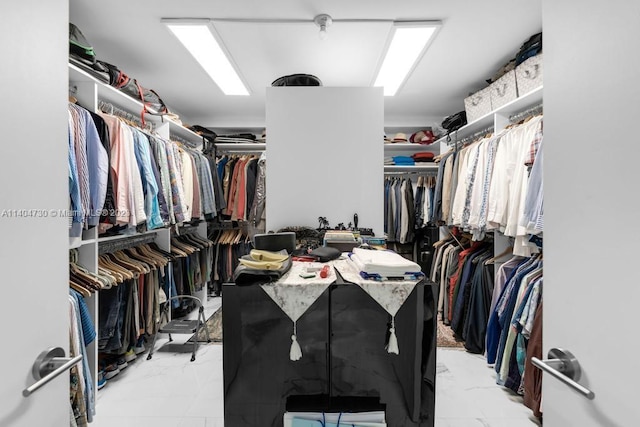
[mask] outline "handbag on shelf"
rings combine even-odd
[[[447,131],[447,141],[451,140],[450,139],[450,133],[455,131],[467,124],[466,111],[461,111],[445,118],[442,123],[442,127]]]
[[[140,100],[143,104],[143,114],[146,113],[156,115],[162,115],[169,114],[169,110],[164,102],[154,90],[146,88],[140,85],[136,79],[130,77],[116,66],[105,62],[101,62],[108,68],[110,77],[109,84],[135,99]]]

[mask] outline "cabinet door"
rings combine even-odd
[[[390,316],[376,301],[357,285],[340,285],[332,287],[331,300],[331,389],[332,397],[365,397],[374,398],[367,403],[374,404],[378,397],[381,404],[386,405],[387,421],[392,425],[414,426],[421,421],[433,420],[435,368],[435,346],[433,320],[429,324],[424,312],[432,309],[434,299],[429,286],[425,297],[425,285],[418,284],[395,316],[399,354],[389,354],[385,348],[390,324]]]
[[[293,323],[275,302],[257,285],[239,286],[228,284],[223,286],[223,327],[224,345],[223,350],[225,413],[225,423],[232,426],[245,427],[281,426],[288,401],[294,396],[299,410],[317,409],[315,402],[306,400],[301,397],[324,396],[328,394],[327,376],[328,310],[329,291],[325,291],[297,321],[297,336],[303,355],[299,361],[291,361],[289,355]]]
[[[52,347],[62,347],[68,356],[69,339],[68,260],[68,218],[63,214],[68,207],[67,59],[68,53],[68,6],[66,0],[37,1],[23,0],[3,9],[0,19],[0,52],[3,62],[0,81],[2,129],[0,180],[0,270],[2,274],[3,303],[0,315],[2,327],[2,380],[0,384],[0,426],[25,427],[40,425],[69,426],[69,372],[65,371],[28,397],[23,397],[23,390],[36,382],[31,373],[33,364],[41,352]]]

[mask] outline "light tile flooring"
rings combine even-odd
[[[157,350],[166,340],[158,339],[152,360],[146,361],[146,353],[132,363],[117,376],[107,382],[106,386],[98,392],[96,407],[97,414],[90,427],[223,427],[223,394],[222,345],[215,343],[200,346],[194,362],[190,362],[190,354]],[[487,366],[482,356],[470,354],[462,350],[439,348],[437,352],[436,403],[436,427],[532,427],[540,424],[522,403],[522,399],[509,391],[495,384],[494,370]],[[221,304],[221,298],[209,298],[205,306],[205,318],[209,317]],[[187,335],[174,336],[174,342],[180,343],[188,339]]]

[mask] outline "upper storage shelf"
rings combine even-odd
[[[543,97],[543,86],[540,87],[526,94],[521,96],[514,100],[464,126],[450,135],[452,140],[457,139],[461,139],[495,125],[497,117],[499,116],[505,119],[512,115],[523,111],[542,103]],[[446,136],[434,142],[437,144],[446,141]]]
[[[72,64],[69,64],[69,77],[70,87],[82,85],[92,85],[96,90],[90,90],[86,87],[81,88],[77,86],[77,92],[82,92],[82,99],[79,98],[86,108],[98,110],[98,102],[103,101],[108,103],[137,117],[139,117],[143,110],[143,106],[142,102],[129,96],[117,89],[99,80],[80,68]],[[171,119],[167,116],[158,116],[151,114],[146,114],[145,120],[153,123],[159,125],[166,123],[169,127],[169,136],[175,136],[198,146],[202,145],[202,138],[201,136]],[[151,109],[147,108],[152,113],[156,112]]]

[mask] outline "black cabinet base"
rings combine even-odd
[[[223,285],[223,346],[225,427],[282,427],[284,412],[347,412],[384,411],[388,427],[432,427],[434,423],[436,334],[434,309],[437,293],[433,283],[419,283],[395,316],[396,332],[400,350],[400,355],[388,354],[384,347],[390,319],[389,314],[358,286],[351,284],[331,285],[297,322],[297,336],[304,356],[295,362],[288,359],[293,323],[258,285],[243,286]]]

